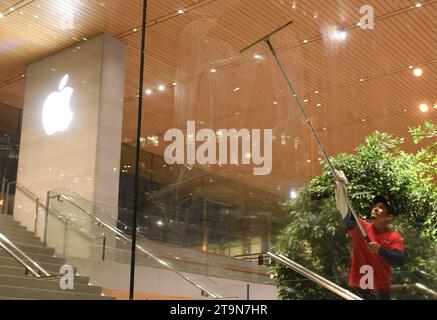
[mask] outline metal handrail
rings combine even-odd
[[[435,297],[437,297],[437,292],[436,292],[433,290],[420,283],[416,283],[412,284],[398,284],[392,285],[392,287],[393,289],[406,288],[408,289],[413,287],[425,292],[434,296]]]
[[[21,191],[26,195],[32,198],[35,202],[36,206],[35,211],[34,232],[35,234],[37,231],[37,227],[39,211],[40,204],[42,204],[41,199],[35,194],[24,186],[19,183],[15,181],[16,182],[10,182],[7,184],[6,195],[7,193],[5,208],[6,206],[6,212],[9,208],[9,193],[10,187],[11,185],[15,185],[17,189]]]
[[[267,251],[267,255],[276,260],[280,262],[291,269],[302,275],[315,283],[323,287],[347,300],[363,300],[363,299],[343,288],[308,269],[295,262],[283,255],[278,255]]]
[[[29,257],[5,236],[0,232],[0,246],[10,255],[18,262],[28,271],[37,278],[52,277],[48,272],[32,259]],[[22,257],[32,264],[30,265],[20,257]],[[37,270],[33,269],[31,265],[33,265]],[[18,252],[18,255],[14,252]],[[12,248],[13,250],[9,249]]]
[[[214,299],[224,299],[221,295],[214,293],[211,291],[198,284],[185,275],[181,273],[177,270],[171,265],[165,261],[159,258],[149,251],[141,246],[137,244],[136,247],[142,252],[153,259],[157,262],[176,274],[183,279],[203,292]],[[61,194],[58,194],[47,198],[56,198],[59,200],[61,198],[66,201],[79,210],[87,215],[92,219],[96,221],[123,239],[131,243],[131,239],[130,239],[117,229],[113,227],[97,217],[93,215],[89,212],[78,205],[66,196]]]
[[[39,209],[39,207],[47,209],[47,206],[37,195],[21,184],[15,181],[16,182],[9,182],[7,185],[6,210],[8,209],[9,203],[9,192],[10,186],[15,184],[17,189],[21,191],[26,195],[30,196],[32,198],[36,201],[36,214],[35,219],[34,232],[36,232],[37,228]],[[79,228],[74,228],[74,230],[82,235],[92,240],[103,240],[102,249],[102,260],[105,260],[106,245],[107,239],[104,232],[101,237],[95,236],[90,235]],[[48,209],[60,218],[64,220],[66,224],[74,225],[70,219],[58,211],[52,208]],[[43,244],[47,245],[46,238]]]

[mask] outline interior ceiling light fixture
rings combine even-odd
[[[413,72],[416,77],[420,77],[422,76],[424,72],[422,68],[415,68]]]
[[[419,108],[421,112],[425,113],[429,111],[429,108],[427,104],[425,103],[424,103],[420,105]]]
[[[335,28],[333,32],[332,31],[331,37],[333,40],[344,41],[347,39],[347,33],[344,29],[336,27]]]

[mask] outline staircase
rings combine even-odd
[[[25,268],[0,247],[0,300],[113,300],[113,298],[102,295],[102,288],[95,286],[89,284],[89,277],[77,276],[77,271],[75,268],[74,290],[62,290],[60,287],[60,282],[59,278],[38,279],[30,275],[25,275]],[[0,232],[16,245],[20,249],[43,268],[53,276],[59,275],[59,270],[65,263],[65,258],[54,257],[54,249],[44,247],[40,239],[36,237],[11,216],[0,214]]]

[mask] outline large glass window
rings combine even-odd
[[[436,60],[437,2],[405,0],[394,1],[236,0],[129,0],[123,1],[37,0],[17,2],[0,0],[0,148],[1,212],[17,220],[67,263],[89,272],[93,282],[104,288],[107,295],[122,298],[135,297],[231,298],[338,299],[338,293],[296,271],[301,267],[363,298],[436,299],[437,201],[435,161],[437,96]],[[133,243],[137,245],[133,261]]]

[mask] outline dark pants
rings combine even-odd
[[[391,296],[390,291],[379,291],[365,290],[357,288],[353,288],[352,291],[354,293],[360,297],[365,300],[390,300]]]

